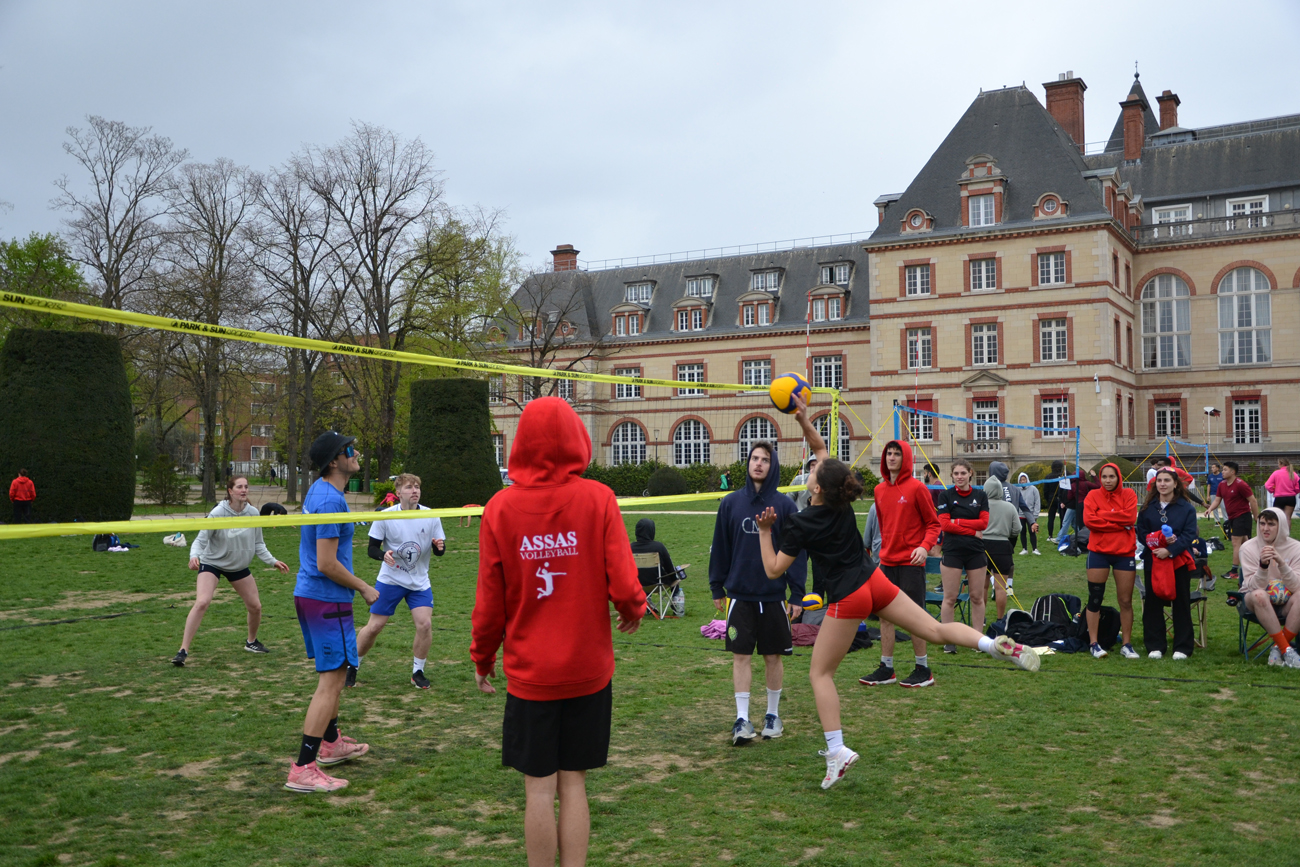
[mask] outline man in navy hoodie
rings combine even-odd
[[[783,728],[778,714],[783,674],[783,656],[793,652],[789,620],[800,613],[806,574],[806,558],[803,554],[779,580],[768,580],[762,559],[756,517],[769,507],[775,508],[778,517],[773,529],[773,544],[777,545],[784,520],[798,511],[790,498],[779,492],[780,470],[775,448],[767,442],[754,442],[749,453],[745,486],[724,497],[719,505],[710,557],[709,580],[716,609],[727,612],[726,648],[733,653],[733,673],[737,718],[732,730],[733,745],[742,745],[757,736],[748,711],[752,678],[752,656],[755,650],[764,657],[768,705],[762,732],[764,740],[781,736]],[[792,604],[788,614],[785,605],[787,589]]]

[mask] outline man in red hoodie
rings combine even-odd
[[[32,512],[31,505],[36,495],[34,485],[28,476],[26,469],[20,469],[16,478],[12,481],[9,491],[9,496],[13,505],[13,523],[27,523],[31,521]]]
[[[623,519],[610,487],[581,477],[591,459],[591,439],[575,411],[562,398],[546,397],[530,401],[522,414],[507,468],[514,484],[491,498],[481,519],[479,569],[470,654],[476,669],[476,682],[481,692],[494,693],[496,651],[504,643],[504,670],[508,681],[502,742],[503,763],[525,774],[525,838],[529,865],[554,865],[558,847],[563,865],[584,864],[591,827],[585,787],[585,771],[606,765],[610,734],[614,661],[608,605],[614,603],[620,632],[635,633],[647,608]],[[558,825],[553,811],[559,795]]]
[[[874,490],[875,504],[882,542],[879,558],[881,569],[889,580],[924,610],[925,606],[925,571],[928,552],[939,540],[940,524],[931,494],[924,483],[914,478],[912,452],[908,443],[892,439],[886,446],[881,463],[881,481]],[[872,686],[896,683],[893,655],[895,641],[895,629],[893,624],[881,619],[881,663],[876,671],[859,679],[861,684]],[[921,681],[928,679],[928,661],[926,641],[912,637],[917,669],[925,669]]]

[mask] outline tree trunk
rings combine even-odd
[[[301,473],[303,496],[305,498],[310,482],[310,456],[309,447],[313,439],[314,423],[314,369],[305,352],[302,357],[303,363],[303,399],[304,403],[303,412],[302,446]]]
[[[297,419],[297,390],[299,386],[298,369],[298,350],[290,350],[288,359],[287,430],[285,438],[287,471],[285,480],[286,502],[291,504],[297,502],[298,481],[298,463],[299,449]]]
[[[203,408],[205,416],[203,453],[204,467],[201,496],[204,503],[216,502],[217,457],[215,428],[217,417],[219,374],[217,360],[219,350],[217,338],[206,338],[206,350],[203,361],[204,369],[204,404]]]

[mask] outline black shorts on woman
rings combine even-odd
[[[213,574],[220,579],[223,577],[232,583],[247,577],[251,576],[251,569],[247,567],[237,570],[223,570],[208,564],[200,563],[199,573],[208,573]]]

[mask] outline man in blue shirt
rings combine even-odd
[[[347,787],[347,781],[326,774],[319,769],[358,757],[368,752],[368,746],[340,734],[337,725],[339,698],[344,687],[347,668],[358,661],[352,604],[355,593],[360,592],[368,606],[378,599],[378,591],[352,573],[353,523],[306,524],[301,527],[300,567],[293,597],[308,657],[315,660],[319,681],[306,715],[298,760],[291,764],[286,788],[299,792],[331,792]],[[346,513],[350,510],[343,493],[350,477],[360,470],[360,455],[353,446],[355,439],[332,431],[318,436],[309,449],[311,464],[321,474],[304,496],[302,514]]]

